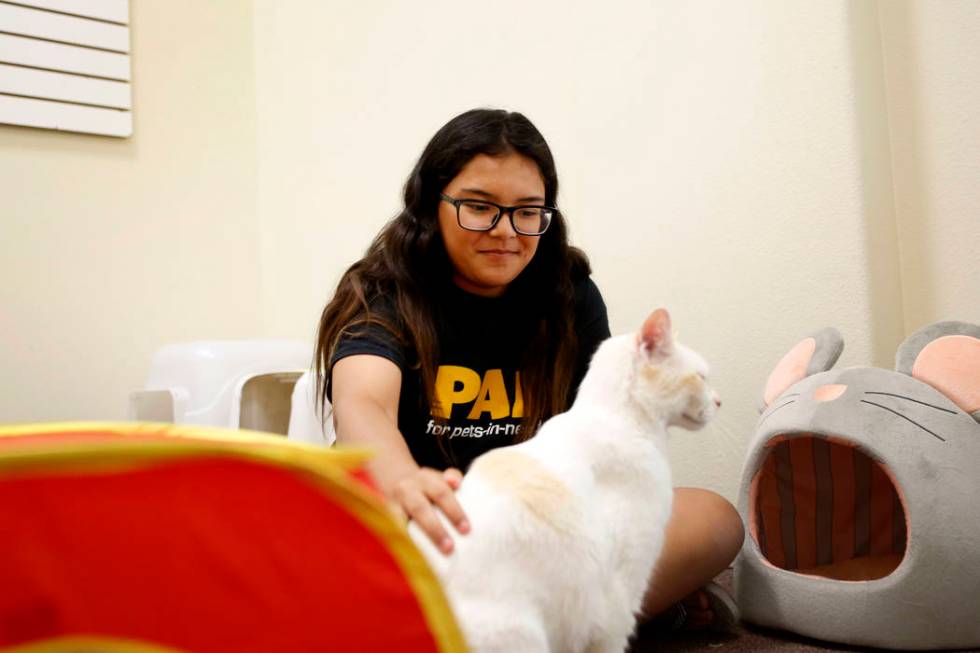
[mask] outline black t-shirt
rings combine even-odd
[[[438,291],[437,330],[439,353],[434,396],[436,407],[423,410],[421,406],[421,375],[414,363],[414,353],[381,325],[372,324],[358,330],[357,336],[342,336],[330,364],[349,355],[368,354],[384,357],[397,364],[402,373],[398,415],[398,427],[418,464],[439,469],[455,466],[465,470],[475,457],[493,448],[512,444],[520,431],[523,408],[518,371],[521,359],[532,339],[534,328],[533,311],[508,293],[496,298],[476,296],[448,283]],[[571,391],[573,396],[599,343],[610,335],[606,307],[598,289],[589,277],[575,283],[575,333],[580,344]],[[372,302],[372,310],[383,316],[391,314],[391,304],[382,298]]]

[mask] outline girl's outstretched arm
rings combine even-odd
[[[460,533],[468,532],[469,524],[454,494],[462,478],[458,469],[441,471],[419,466],[414,460],[403,436],[397,426],[398,405],[402,375],[397,365],[384,357],[371,355],[353,355],[338,360],[333,366],[331,384],[334,425],[339,443],[369,447],[377,452],[368,467],[383,493],[403,515],[416,522],[445,555],[453,550],[453,541],[437,516],[436,509],[441,510]]]

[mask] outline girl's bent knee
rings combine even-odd
[[[741,518],[735,507],[724,498],[719,495],[713,493],[714,497],[710,511],[713,536],[716,548],[717,554],[725,566],[731,563],[740,551],[744,541],[744,526]]]
[[[744,529],[742,520],[737,510],[727,499],[716,493],[708,490],[691,488],[683,488],[678,491],[680,502],[687,504],[685,512],[693,516],[700,522],[703,535],[712,550],[710,555],[717,560],[720,566],[724,567],[731,563],[740,550],[744,540]]]

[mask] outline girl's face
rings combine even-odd
[[[460,288],[474,294],[490,297],[500,296],[532,259],[537,249],[540,236],[526,236],[518,234],[513,230],[508,214],[503,214],[491,231],[481,232],[465,230],[458,225],[455,205],[440,200],[438,213],[439,227],[449,258],[454,268],[453,281]],[[455,199],[487,200],[503,206],[545,203],[544,182],[538,166],[534,161],[513,151],[499,156],[477,155],[466,164],[460,172],[441,192]]]

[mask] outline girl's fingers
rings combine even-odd
[[[449,535],[443,527],[429,499],[422,491],[420,490],[406,495],[402,502],[403,507],[411,518],[426,534],[435,546],[444,554],[449,554],[453,548],[453,542]]]
[[[410,519],[416,523],[439,550],[448,555],[454,549],[454,544],[438,513],[440,510],[460,534],[467,534],[470,529],[470,524],[456,497],[455,492],[462,480],[462,473],[456,469],[449,469],[442,472],[429,468],[420,468],[417,473],[404,479],[395,489],[394,496],[397,502]]]
[[[469,529],[469,523],[455,495],[454,488],[447,482],[442,474],[426,475],[425,484],[425,491],[430,500],[442,511],[459,532],[465,534]]]
[[[458,490],[463,477],[461,471],[455,468],[449,468],[443,471],[443,477],[453,490]]]

